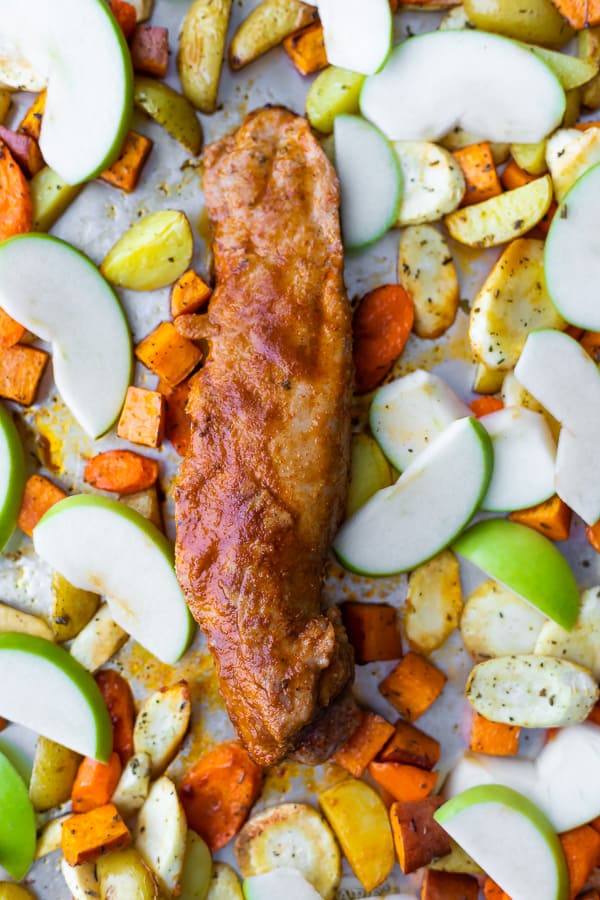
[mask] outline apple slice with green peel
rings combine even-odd
[[[156,527],[135,510],[118,501],[95,495],[76,495],[64,499],[50,509],[34,529],[33,538],[36,552],[75,587],[105,595],[114,621],[144,647],[164,663],[173,664],[184,654],[194,634],[193,622],[175,574],[172,545]]]
[[[384,63],[391,49],[393,22],[388,0],[369,0],[368,15],[368,27],[365,28],[365,9],[363,0],[318,0],[319,14],[323,26],[324,40],[328,62],[332,65],[367,75],[377,72]]]
[[[16,633],[0,633],[0,715],[24,726],[78,753],[92,757],[102,762],[108,762],[112,747],[112,725],[105,703],[93,677],[64,649],[42,638]]]
[[[283,867],[274,869],[269,872],[246,878],[243,883],[243,889],[245,900],[271,900],[275,897],[285,897],[289,900],[320,900],[320,895],[303,876],[300,871],[294,868]]]
[[[398,159],[392,147],[380,131],[358,116],[338,115],[334,123],[335,162],[341,188],[341,219],[344,244],[347,249],[355,249],[373,244],[396,222],[402,197],[402,179]]]
[[[36,822],[34,810],[25,784],[19,773],[4,754],[0,751],[0,865],[16,880],[21,880],[26,874],[34,860],[36,844]]]
[[[434,818],[444,829],[485,871],[513,900],[569,900],[569,876],[565,857],[558,836],[544,813],[526,797],[510,788],[498,785],[488,785],[469,789],[453,798],[434,813]]]
[[[494,470],[488,490],[482,502],[482,509],[489,511],[508,511],[526,508],[545,501],[555,493],[554,477],[556,446],[546,420],[542,414],[520,407],[502,409],[481,418],[480,422],[491,437],[494,451]]]
[[[484,135],[493,142],[537,143],[558,127],[564,115],[565,95],[559,80],[546,64],[515,42],[499,36],[471,30],[433,32],[410,38],[394,49],[382,70],[366,79],[361,93],[360,108],[365,117],[379,127],[390,140],[438,140],[456,128]],[[435,60],[436,70],[445,73],[441,78],[432,78],[431,61]]]
[[[25,463],[23,447],[12,417],[5,407],[0,404],[0,551],[4,549],[14,530],[21,504],[25,481]]]
[[[504,519],[487,519],[472,526],[454,541],[453,548],[457,553],[503,584],[570,632],[577,619],[579,608],[579,593],[574,576],[566,560],[551,541],[536,531],[524,525]]]
[[[418,369],[381,387],[374,394],[370,410],[370,423],[371,431],[387,457],[398,470],[403,471],[455,420],[469,416],[471,412],[468,406],[459,399],[442,378],[426,371]]]
[[[489,485],[493,462],[491,442],[483,426],[473,418],[464,418],[453,423],[434,441],[404,473],[393,486],[379,491],[343,525],[334,542],[333,548],[343,565],[352,571],[369,575],[387,575],[411,570],[444,549],[465,526],[476,510]]]
[[[121,149],[130,121],[133,105],[131,56],[121,30],[107,5],[101,0],[28,0],[28,3],[4,2],[2,6],[2,41],[0,45],[0,80],[18,89],[24,72],[29,72],[28,82],[38,89],[47,85],[47,97],[40,138],[41,151],[48,165],[71,185],[93,178],[112,163]]]
[[[47,235],[29,234],[10,239],[0,244],[0,306],[15,319],[39,337],[52,343],[54,375],[57,387],[64,401],[87,434],[95,438],[107,431],[118,417],[131,379],[132,367],[131,338],[125,314],[115,293],[93,264],[82,254],[63,241]]]

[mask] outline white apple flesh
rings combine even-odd
[[[325,47],[329,64],[363,74],[368,75],[378,71],[385,61],[390,51],[392,39],[392,16],[388,0],[369,0],[368,15],[368,27],[365,27],[365,9],[363,0],[318,0],[319,14],[323,26]]]

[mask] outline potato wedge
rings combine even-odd
[[[202,147],[202,129],[193,107],[188,99],[163,82],[156,79],[143,76],[136,76],[134,82],[134,104],[159,124],[190,153],[195,156],[199,154]]]
[[[600,65],[600,26],[596,26],[581,30],[577,36],[578,45],[577,50],[579,58],[596,65]],[[589,109],[596,110],[600,107],[600,75],[597,75],[582,87],[581,99],[584,106]]]
[[[81,759],[80,755],[44,737],[40,736],[37,741],[29,790],[30,798],[35,809],[39,811],[47,810],[64,802],[70,798],[74,780]]]
[[[552,303],[546,289],[544,274],[544,241],[528,238],[521,238],[510,242],[492,269],[472,304],[469,323],[469,338],[472,351],[477,359],[491,369],[506,371],[512,369],[517,363],[528,335],[532,331],[544,328],[562,329],[566,324]]]
[[[135,753],[128,761],[121,774],[119,782],[111,800],[118,809],[123,818],[129,818],[142,807],[148,795],[150,787],[151,765],[150,755],[141,751]]]
[[[557,10],[550,0],[465,0],[465,9],[475,27],[518,40],[555,47],[562,47],[573,35],[573,30]]]
[[[511,144],[511,154],[517,164],[526,172],[533,175],[540,175],[547,172],[546,153],[546,140],[533,144]]]
[[[481,143],[485,138],[474,133],[466,131],[459,127],[456,127],[438,142],[443,147],[451,152],[464,148],[473,144]],[[510,144],[506,143],[489,142],[495,165],[497,166],[507,161],[510,155]]]
[[[191,711],[190,693],[187,682],[182,680],[174,685],[156,692],[146,698],[137,715],[134,730],[134,748],[136,754],[142,752],[149,754],[152,777],[155,778],[162,773],[177,752],[189,726]]]
[[[600,588],[596,587],[582,592],[579,614],[576,624],[572,631],[568,632],[556,623],[550,620],[546,621],[537,638],[534,651],[536,655],[556,657],[576,663],[590,670],[596,680],[600,681]]]
[[[484,873],[480,866],[457,844],[451,840],[451,852],[447,855],[436,859],[429,864],[428,868],[451,873],[480,875]]]
[[[562,127],[567,128],[574,127],[579,120],[581,112],[582,100],[582,94],[583,88],[576,88],[565,92],[566,101],[565,112],[563,118]]]
[[[515,406],[524,407],[536,412],[545,412],[541,405],[523,386],[518,380],[513,372],[507,372],[504,376],[501,391],[501,399],[505,407]]]
[[[39,859],[51,853],[61,849],[62,831],[62,825],[70,816],[70,814],[66,814],[57,818],[50,820],[42,829],[38,837],[36,847],[35,860]]]
[[[393,868],[395,857],[391,827],[385,806],[376,791],[364,782],[350,777],[319,794],[319,803],[354,873],[367,892],[372,890],[385,880]]]
[[[154,0],[127,0],[135,8],[137,21],[142,22],[150,18],[152,14],[154,6]]]
[[[63,181],[58,174],[48,167],[44,167],[33,176],[29,183],[32,203],[32,228],[37,232],[45,232],[49,230],[77,197],[83,188],[84,184],[70,185]]]
[[[168,286],[177,280],[189,266],[193,251],[193,236],[188,220],[183,212],[176,210],[162,210],[148,215],[132,225],[109,251],[100,268],[103,275],[114,284],[137,291],[154,290]]]
[[[107,662],[124,644],[130,636],[115,623],[111,616],[108,604],[103,603],[90,621],[75,638],[70,648],[71,655],[81,663],[89,672],[94,672]]]
[[[186,843],[185,858],[182,877],[180,900],[206,900],[211,886],[213,870],[213,865],[210,850],[202,838],[191,829],[188,829]]]
[[[392,485],[392,473],[388,462],[376,441],[369,434],[356,434],[352,436],[350,478],[348,489],[346,513],[348,518],[362,506],[379,490]]]
[[[573,129],[560,129],[547,141],[546,157],[549,170],[552,177],[556,198],[559,203],[579,177],[586,171],[600,161],[600,128],[591,128],[583,132]]]
[[[312,127],[325,134],[330,134],[333,130],[334,121],[337,115],[358,113],[360,92],[365,79],[364,75],[344,69],[331,66],[321,72],[312,83],[307,94],[305,108],[307,117]]]
[[[409,577],[408,592],[404,615],[404,627],[407,639],[414,650],[427,655],[442,645],[458,625],[463,604],[458,560],[452,551],[445,550],[412,571]]]
[[[23,612],[9,605],[0,602],[0,632],[14,632],[26,634],[43,638],[50,641],[54,641],[54,635],[52,630],[44,620],[37,616]]]
[[[89,900],[100,896],[99,884],[96,874],[96,867],[94,863],[84,863],[77,866],[70,866],[63,857],[60,862],[60,866],[61,872],[72,896],[73,900]]]
[[[154,486],[134,494],[120,496],[119,501],[134,509],[147,519],[153,523],[160,531],[164,531],[161,506],[158,494],[157,488]]]
[[[504,193],[487,201],[460,209],[445,217],[445,223],[452,237],[456,240],[471,247],[484,248],[505,243],[526,233],[540,221],[549,209],[553,199],[552,181],[550,176],[543,176],[523,186]]]
[[[177,63],[183,94],[197,109],[206,114],[213,113],[216,108],[218,91],[232,0],[196,0],[189,8],[182,25],[179,41]]]
[[[79,589],[70,584],[60,573],[53,571],[51,584],[52,602],[50,616],[51,626],[57,641],[62,642],[74,638],[89,622],[98,609],[100,598],[97,594]]]
[[[456,269],[448,246],[441,233],[432,226],[426,225],[407,226],[402,235],[399,250],[398,273],[399,280],[412,297],[414,305],[414,321],[413,330],[420,338],[436,338],[443,334],[454,322],[460,297],[459,284]]]
[[[227,864],[220,862],[216,862],[213,866],[212,878],[207,900],[244,900],[240,881],[234,870]]]
[[[459,165],[449,152],[436,144],[428,142],[412,142],[405,141],[393,143],[399,161],[403,180],[403,196],[396,225],[401,226],[437,221],[459,206],[465,191],[465,180]]]
[[[538,636],[546,620],[542,613],[500,584],[491,579],[483,583],[467,597],[460,620],[460,631],[466,648],[477,661],[493,657],[533,653]]]
[[[478,362],[476,368],[473,384],[473,391],[486,395],[498,393],[501,389],[504,381],[504,372],[490,368],[483,363]]]
[[[561,727],[576,724],[585,720],[598,699],[599,691],[598,686],[589,670],[563,659],[527,654],[518,656],[505,656],[481,662],[471,671],[466,688],[467,698],[476,712],[492,721],[532,728]]]
[[[296,31],[317,20],[317,11],[315,7],[296,0],[262,0],[241,23],[232,39],[229,49],[229,62],[232,69],[239,70],[281,43],[287,37]]]
[[[139,900],[159,900],[160,895],[158,885],[152,873],[143,860],[139,852],[130,847],[125,849],[116,851],[100,857],[96,864],[96,871],[100,889],[99,894],[101,900],[118,900],[128,898]]]
[[[23,886],[12,882],[0,882],[0,900],[35,900],[33,894]]]
[[[139,815],[136,832],[135,845],[144,861],[155,874],[162,889],[176,896],[180,893],[186,845],[187,826],[186,819],[173,782],[165,776],[161,776],[152,786]]]
[[[289,867],[297,868],[305,878],[325,900],[333,900],[336,896],[341,877],[341,858],[337,844],[330,828],[320,815],[311,806],[295,803],[285,803],[278,806],[268,808],[254,816],[244,825],[235,842],[236,857],[241,874],[245,878],[264,873],[276,868]]]

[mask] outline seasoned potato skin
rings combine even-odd
[[[557,10],[550,0],[464,0],[464,8],[470,22],[478,28],[524,41],[541,44],[546,46],[560,48],[573,37],[574,31]]]

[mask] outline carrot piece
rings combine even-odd
[[[596,703],[589,714],[586,721],[590,722],[597,725],[600,725],[600,703]]]
[[[85,813],[73,815],[64,821],[62,827],[62,848],[64,857],[69,865],[74,866],[89,862],[93,862],[103,855],[115,850],[124,848],[130,843],[131,837],[128,829],[114,804],[109,803]]]
[[[117,753],[113,751],[108,763],[102,763],[90,757],[84,757],[78,769],[72,789],[71,796],[72,810],[77,813],[85,813],[107,804],[110,800],[118,783],[121,773],[121,762]]]
[[[591,128],[600,128],[600,120],[595,120],[593,121],[576,122],[573,127],[578,130],[583,131],[589,130]]]
[[[600,553],[600,520],[593,525],[586,527],[586,537],[588,541],[593,548],[596,552]]]
[[[485,900],[512,900],[493,880],[488,877],[484,882],[483,889]]]
[[[97,673],[95,679],[108,709],[113,729],[113,747],[124,767],[134,752],[133,736],[135,719],[135,707],[131,689],[127,681],[116,671],[108,668]]]
[[[377,755],[390,738],[394,731],[394,727],[383,718],[375,713],[364,711],[359,725],[346,741],[339,747],[331,759],[359,779],[369,764]]]
[[[504,404],[500,398],[489,395],[475,398],[470,402],[469,406],[474,415],[479,418],[504,408]]]
[[[328,64],[324,41],[323,29],[321,23],[317,22],[309,25],[283,40],[283,46],[290,59],[298,71],[303,75],[313,74],[325,68]]]
[[[432,816],[444,801],[439,797],[428,797],[416,802],[403,803],[399,802],[393,803],[389,812],[396,852],[400,866],[404,874],[409,874],[419,868],[430,863],[434,858],[446,855],[451,852],[451,843],[448,835]]]
[[[28,109],[18,127],[18,131],[29,136],[37,141],[40,137],[43,114],[45,110],[46,98],[46,91],[42,90],[36,97],[33,103]]]
[[[469,875],[449,873],[432,869],[428,869],[425,874],[421,894],[421,900],[477,900],[479,893],[479,887],[477,879]]]
[[[0,732],[4,730],[7,726],[8,722],[5,718],[1,717],[0,718]]]
[[[191,420],[186,411],[186,406],[190,388],[189,379],[180,384],[175,388],[171,388],[164,382],[159,382],[158,389],[164,394],[166,401],[166,414],[165,433],[166,437],[171,443],[178,454],[183,457],[187,454],[191,440]]]
[[[368,770],[373,779],[391,795],[395,801],[404,802],[416,802],[430,795],[436,786],[438,778],[438,773],[428,771],[414,766],[391,762],[379,762],[373,761],[368,765]]]
[[[532,231],[538,231],[544,238],[548,233],[550,226],[558,208],[558,205],[553,201],[548,211],[541,220],[540,220]]]
[[[582,29],[587,25],[591,24],[587,17],[588,0],[552,0],[552,2],[561,14],[569,23],[575,29]]]
[[[171,313],[174,319],[181,314],[195,313],[206,305],[211,294],[210,288],[195,270],[189,268],[173,285],[171,293]]]
[[[32,224],[32,202],[28,183],[24,174],[5,143],[0,140],[0,242],[12,236],[30,231]]]
[[[203,358],[203,353],[195,344],[180,335],[171,322],[164,321],[136,346],[135,354],[140,361],[172,387],[176,387],[181,382],[200,364]]]
[[[412,722],[424,713],[435,701],[443,691],[447,679],[445,675],[423,656],[411,650],[401,661],[398,665],[379,686],[379,690],[392,706],[396,708],[405,719]]]
[[[572,325],[568,325],[564,330],[564,333],[578,341],[581,339],[585,332],[584,329]]]
[[[502,193],[502,186],[498,177],[490,144],[485,141],[464,147],[454,152],[453,155],[462,170],[466,184],[465,194],[460,205],[465,206],[482,202],[497,196]]]
[[[396,723],[394,735],[380,753],[378,758],[384,762],[395,762],[430,770],[436,765],[440,758],[440,745],[438,741],[429,735],[407,722],[401,720]]]
[[[398,623],[398,614],[394,608],[386,604],[361,603],[352,601],[344,603],[340,607],[344,624],[350,641],[354,648],[356,663],[360,665],[372,662],[399,659],[402,655],[402,647]]]
[[[14,320],[10,315],[0,308],[0,348],[12,347],[20,341],[26,332],[26,328]]]
[[[188,771],[181,784],[180,795],[189,826],[205,840],[212,852],[222,848],[232,839],[242,826],[261,790],[263,774],[261,769],[251,758],[245,749],[237,742],[227,742],[216,747]]]
[[[34,529],[47,510],[67,496],[66,492],[43,476],[38,474],[34,474],[27,479],[17,521],[18,525],[24,533],[31,537]]]
[[[532,507],[511,512],[508,518],[513,521],[526,525],[541,533],[552,540],[559,541],[567,540],[569,536],[572,516],[572,510],[555,494],[547,501]]]
[[[535,180],[539,177],[528,173],[519,166],[513,158],[508,163],[500,176],[500,180],[505,190],[512,190],[525,185]]]
[[[130,3],[124,1],[126,0],[110,0],[110,5],[112,12],[127,40],[130,38],[136,26],[137,18],[136,8]]]
[[[84,472],[84,479],[87,483],[100,490],[109,491],[121,494],[132,494],[147,489],[156,483],[159,473],[158,461],[128,450],[111,450],[97,454],[87,462]]]
[[[135,72],[163,79],[167,73],[169,57],[168,28],[143,24],[136,27],[131,40],[130,47],[133,67]]]
[[[137,387],[130,386],[127,391],[125,402],[119,421],[117,429],[117,436],[133,443],[155,448],[159,447],[162,442],[164,434],[166,405],[164,396],[160,392]]]
[[[596,817],[596,818],[592,820],[588,823],[595,830],[600,833],[600,817]]]
[[[596,889],[592,889],[579,895],[578,900],[600,900],[600,892]]]
[[[136,187],[147,159],[153,147],[153,141],[149,138],[134,131],[129,131],[118,158],[110,167],[100,174],[99,178],[106,183],[127,193],[132,193]]]
[[[566,859],[569,874],[570,898],[574,898],[584,887],[592,871],[600,862],[600,834],[589,825],[582,825],[558,836]]]
[[[471,751],[490,755],[503,756],[515,755],[518,751],[519,743],[520,727],[493,722],[474,711],[473,716],[470,743]]]
[[[0,125],[0,139],[6,146],[27,177],[31,177],[43,168],[45,164],[37,140],[26,134],[10,130],[4,126]]]
[[[403,351],[413,326],[414,318],[414,306],[410,294],[400,285],[387,284],[381,286],[363,296],[354,315],[353,327],[354,335],[354,358],[356,373],[356,393],[361,394],[366,393],[378,386],[392,368],[395,361]]]
[[[600,332],[589,331],[585,331],[580,341],[581,345],[597,364],[600,363]]]

